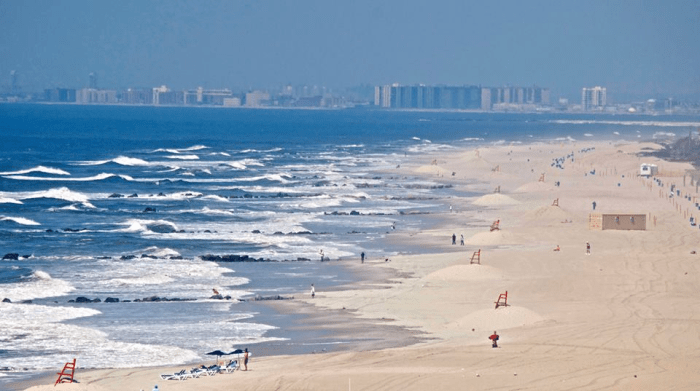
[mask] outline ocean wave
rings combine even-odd
[[[154,233],[171,233],[179,231],[178,227],[173,223],[166,220],[153,220],[131,219],[121,224],[129,227],[117,230],[117,232],[131,232]]]
[[[0,172],[0,175],[20,175],[29,173],[34,172],[40,172],[57,175],[70,175],[70,173],[60,169],[48,167],[41,166],[37,166],[32,168],[24,170],[15,171],[9,172]]]
[[[266,150],[246,149],[239,152],[240,153],[267,153],[278,152],[283,150],[283,148],[276,147],[278,148],[274,148]]]
[[[640,126],[663,127],[700,127],[700,122],[685,122],[663,121],[621,121],[599,120],[550,120],[549,123],[582,125],[595,124],[621,125],[626,126]]]
[[[195,209],[182,210],[178,213],[191,213],[195,214],[214,215],[220,215],[233,216],[236,214],[233,212],[228,210],[216,209],[211,209],[207,207],[202,207],[204,208],[200,209],[195,210]]]
[[[168,248],[160,248],[156,246],[152,246],[142,250],[141,253],[147,253],[154,256],[162,258],[174,256],[180,256],[180,253],[175,250]]]
[[[201,198],[203,199],[212,200],[214,201],[230,203],[230,200],[224,197],[216,195],[208,195],[203,197]]]
[[[20,217],[16,217],[0,216],[0,221],[12,221],[18,224],[25,225],[41,225],[41,224],[35,221],[28,219]]]
[[[280,174],[269,174],[260,176],[243,178],[236,178],[235,181],[248,182],[253,182],[262,180],[277,181],[283,183],[289,183],[289,179],[293,176],[285,173]]]
[[[655,139],[658,138],[662,138],[675,137],[676,135],[675,133],[669,132],[655,132],[652,137]]]
[[[0,197],[6,198],[5,197],[22,200],[44,198],[65,200],[66,201],[82,203],[89,203],[89,197],[83,193],[72,191],[66,187],[60,187],[47,190],[30,192],[14,193],[4,193],[0,192]],[[12,195],[14,197],[8,197],[8,195]]]
[[[76,178],[46,177],[37,177],[20,175],[4,176],[2,177],[9,179],[19,180],[36,181],[51,181],[74,182],[84,182],[104,180],[109,178],[118,177],[125,180],[129,181],[133,181],[133,178],[127,175],[120,175],[108,173],[102,173],[90,177]]]
[[[188,155],[173,155],[167,156],[165,157],[169,159],[186,160],[198,160],[199,158],[199,156],[197,155],[192,154]]]
[[[144,160],[136,158],[132,158],[127,156],[119,156],[116,158],[107,160],[91,161],[78,162],[77,165],[84,165],[88,166],[101,165],[109,163],[114,163],[125,166],[147,166],[151,164]]]
[[[22,202],[13,198],[4,197],[0,197],[0,203],[6,203],[19,204],[23,204]]]
[[[166,149],[160,148],[153,151],[154,152],[165,152],[178,154],[183,152],[198,151],[196,150],[208,149],[209,147],[202,145],[197,145],[186,148],[178,149]]]
[[[42,298],[62,296],[76,290],[71,284],[64,280],[52,278],[48,273],[38,270],[33,272],[30,278],[22,282],[7,284],[0,284],[0,297],[4,298],[8,298],[13,301],[30,300]]]

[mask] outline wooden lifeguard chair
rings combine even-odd
[[[500,294],[496,302],[495,303],[495,309],[499,308],[499,306],[508,306],[507,301],[508,293],[507,291],[504,293]]]
[[[65,364],[61,372],[57,373],[58,377],[56,381],[54,387],[59,383],[71,383],[76,382],[74,379],[74,374],[76,367],[76,359],[74,358],[72,362],[69,362]]]
[[[539,182],[545,182],[545,175],[546,174],[542,173],[538,181]]]
[[[558,198],[554,200],[552,204],[552,206],[559,206],[559,200]]]
[[[479,249],[478,251],[474,252],[471,258],[470,263],[471,264],[480,264],[480,254],[481,250]]]
[[[501,187],[500,185],[498,186],[494,189],[494,193],[500,193],[501,191]]]
[[[491,171],[494,172],[498,172],[502,171],[500,169],[500,165],[495,166]]]
[[[495,230],[500,230],[500,220],[495,220],[490,227],[490,232],[497,231]]]

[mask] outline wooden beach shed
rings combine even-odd
[[[646,214],[589,214],[589,229],[594,230],[646,230]]]

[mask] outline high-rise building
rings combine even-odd
[[[597,86],[592,88],[583,88],[582,91],[582,101],[581,99],[582,109],[585,111],[601,109],[607,105],[606,88],[604,87]]]
[[[92,89],[98,89],[98,82],[97,75],[95,72],[91,72],[89,75],[89,88]]]

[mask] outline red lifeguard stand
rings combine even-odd
[[[497,230],[500,230],[499,224],[500,226],[500,220],[495,220],[490,227],[490,232]]]
[[[552,204],[552,206],[559,206],[559,198],[558,198],[554,200]]]
[[[471,256],[470,264],[475,264],[473,263],[480,264],[480,254],[481,250],[479,249],[478,251],[473,253],[472,258]]]
[[[495,303],[495,309],[496,309],[500,306],[508,306],[507,301],[508,293],[507,291],[504,293],[500,294],[496,302]]]
[[[55,383],[54,387],[59,383],[71,383],[75,382],[74,378],[74,374],[76,366],[76,359],[74,358],[72,362],[69,362],[65,364],[61,372],[57,373],[58,375],[57,381]]]

